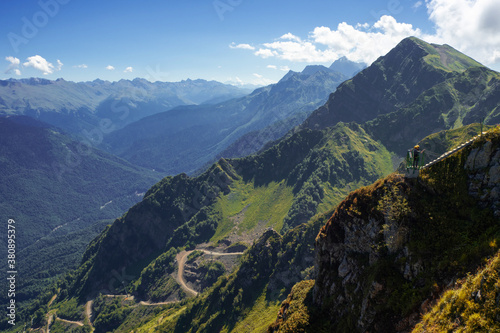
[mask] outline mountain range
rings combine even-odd
[[[169,175],[185,172],[191,174],[208,163],[213,161],[215,157],[225,157],[244,156],[259,151],[268,141],[277,139],[304,120],[312,111],[325,102],[329,95],[342,82],[349,78],[340,73],[323,66],[307,66],[301,73],[289,71],[278,83],[257,89],[247,96],[215,104],[180,107],[142,119],[104,137],[103,148],[133,163],[149,168],[162,171]],[[231,145],[229,153],[223,153]],[[267,126],[272,130],[266,130]]]
[[[196,176],[178,175],[165,177],[146,192],[143,199],[115,221],[88,245],[78,268],[66,274],[18,314],[33,327],[59,333],[67,330],[105,332],[156,331],[169,332],[367,332],[408,332],[414,330],[473,328],[489,331],[497,329],[495,277],[489,265],[476,277],[471,277],[499,248],[498,162],[500,139],[498,128],[492,129],[413,178],[392,172],[407,149],[420,142],[429,156],[437,156],[469,140],[484,127],[474,121],[495,125],[499,103],[498,74],[448,46],[430,44],[415,38],[406,38],[391,51],[330,92],[325,104],[316,109],[298,126],[256,154],[237,158],[221,158]],[[181,107],[152,117],[140,130],[146,133],[149,126],[169,125],[165,119],[181,119],[186,115],[209,116],[200,120],[197,132],[184,132],[198,143],[213,139],[224,127],[209,132],[201,126],[214,118],[213,105]],[[223,113],[238,101],[247,101],[246,108],[261,97],[293,95],[298,89],[285,89],[302,80],[296,73],[289,73],[275,86],[262,88],[243,98],[217,104]],[[251,125],[260,123],[259,111],[246,117],[242,112],[236,120]],[[227,263],[221,253],[242,257],[236,265]],[[306,70],[324,78],[327,72],[309,66]],[[272,131],[270,117],[257,130]],[[209,147],[227,148],[223,140],[210,142]],[[176,144],[156,137],[148,144]],[[190,267],[188,280],[184,271],[186,261]],[[280,105],[279,97],[270,105]]]
[[[99,129],[106,134],[144,117],[171,109],[176,106],[208,103],[212,103],[248,94],[248,90],[239,88],[214,81],[196,80],[187,80],[179,82],[150,82],[144,79],[124,80],[113,82],[98,80],[87,82],[73,82],[60,79],[54,81],[37,78],[28,79],[12,79],[0,81],[0,115],[24,115],[32,117],[60,128],[72,135],[90,140],[96,138],[92,134]]]

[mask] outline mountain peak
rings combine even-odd
[[[53,81],[46,79],[34,77],[30,77],[32,78],[21,79],[18,81],[28,85],[46,85],[51,84],[55,81]]]
[[[301,74],[310,75],[314,74],[320,71],[324,71],[329,72],[330,70],[330,69],[322,65],[309,65],[304,68],[304,69],[301,73]]]
[[[324,72],[328,73],[335,72],[329,68],[322,65],[307,65],[302,72],[296,72],[292,70],[291,70],[279,81],[282,82],[287,81],[287,80],[296,75],[305,76],[310,76],[315,74],[319,72]]]
[[[352,77],[365,68],[366,68],[366,64],[362,63],[354,62],[348,59],[344,56],[335,61],[329,68],[329,69],[334,71],[339,72],[350,78],[351,77]]]
[[[287,80],[291,77],[299,73],[292,70],[289,70],[287,73],[279,82],[283,82]]]
[[[462,72],[472,67],[484,66],[482,64],[460,52],[452,47],[446,44],[441,45],[428,43],[416,37],[409,37],[402,40],[393,50],[396,52],[414,52],[418,49],[424,51],[423,58],[424,62],[437,69],[446,71],[447,72]]]
[[[373,119],[382,114],[388,114],[407,105],[413,101],[423,92],[439,83],[458,75],[462,74],[466,69],[483,65],[447,45],[430,44],[414,37],[410,37],[403,40],[389,52],[350,80],[346,81],[338,88],[325,105],[312,113],[302,126],[305,127],[318,129],[334,125],[340,121],[347,122],[354,121],[360,123]]]

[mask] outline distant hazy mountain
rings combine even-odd
[[[150,82],[144,79],[124,80],[113,82],[98,80],[90,82],[72,82],[61,79],[54,81],[36,78],[18,80],[12,79],[0,81],[0,115],[25,115],[33,117],[59,127],[70,133],[96,141],[100,141],[100,135],[120,128],[131,122],[156,113],[165,111],[180,105],[199,104],[207,102],[218,102],[245,95],[251,91],[213,81],[197,80],[187,80],[179,82]]]
[[[332,64],[329,68],[331,70],[342,73],[348,77],[352,77],[354,76],[362,70],[367,67],[367,65],[363,63],[359,63],[348,60],[346,57],[341,57]]]
[[[217,104],[183,107],[142,119],[105,137],[104,144],[110,151],[136,164],[174,174],[185,172],[191,173],[212,160],[225,149],[245,134],[263,129],[269,126],[265,133],[258,133],[240,146],[233,147],[228,156],[240,156],[256,152],[270,140],[276,140],[289,130],[303,121],[308,114],[325,102],[328,97],[347,77],[324,66],[309,66],[299,73],[290,71],[276,84],[257,89],[247,96]],[[272,129],[277,123],[276,132]]]
[[[25,116],[0,117],[0,220],[7,221],[10,217],[16,221],[17,234],[16,243],[19,265],[25,271],[30,273],[23,276],[23,289],[19,288],[18,301],[32,294],[36,284],[49,281],[56,275],[76,265],[87,243],[104,228],[104,224],[97,228],[90,227],[100,220],[115,218],[142,198],[143,193],[153,184],[161,178],[158,174],[133,165],[128,162],[107,153],[91,148],[71,139],[54,127]],[[1,254],[7,249],[7,238],[0,238]]]
[[[250,132],[244,135],[232,144],[217,156],[218,158],[222,157],[226,158],[241,157],[254,153],[273,142],[283,137],[289,131],[296,126],[300,125],[309,115],[310,111],[298,112],[287,118],[274,123],[262,129]],[[284,76],[280,82],[283,82],[293,77],[300,77],[306,75],[313,75],[319,72],[326,72],[334,75],[350,73],[352,69],[363,69],[367,65],[350,61],[345,58],[341,58],[332,64],[329,68],[319,65],[312,65],[308,66],[300,73],[290,71]],[[345,75],[346,79],[351,78],[353,75]],[[339,71],[332,69],[338,67]]]

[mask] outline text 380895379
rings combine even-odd
[[[16,277],[17,273],[16,266],[16,244],[15,240],[16,236],[15,220],[9,218],[7,225],[7,267],[8,295],[9,303],[7,307],[7,315],[9,319],[8,323],[14,326],[15,325],[16,315],[15,293],[16,291]]]

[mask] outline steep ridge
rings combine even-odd
[[[289,332],[300,325],[307,332],[316,332],[322,330],[333,332],[351,331],[356,332],[409,332],[417,323],[422,313],[428,311],[435,300],[440,298],[442,291],[453,286],[455,281],[475,271],[485,258],[498,251],[497,241],[500,236],[498,221],[500,214],[498,196],[500,185],[498,173],[500,150],[500,129],[496,128],[437,163],[421,171],[420,179],[407,179],[395,174],[377,182],[371,186],[354,191],[338,207],[328,222],[321,230],[316,240],[316,258],[317,276],[313,285],[305,283],[296,286],[294,295],[300,295],[298,300],[291,295],[284,303],[281,313],[285,312],[268,331],[275,332]]]
[[[454,288],[446,291],[437,303],[426,313],[421,321],[417,325],[412,332],[449,331],[454,331],[467,330],[475,332],[497,332],[500,328],[498,321],[499,312],[498,283],[499,279],[498,272],[500,269],[500,253],[498,252],[493,258],[489,259],[486,265],[478,272],[474,275],[470,275],[456,282]]]
[[[479,63],[448,46],[429,44],[412,37],[403,40],[385,56],[381,57],[370,66],[338,87],[337,91],[331,95],[326,104],[318,109],[302,124],[300,128],[324,128],[332,125],[340,121],[354,121],[360,124],[373,119],[380,115],[393,112],[410,104],[425,91],[442,82],[461,73],[468,68],[483,66]]]
[[[474,143],[474,141],[480,138],[484,134],[486,134],[486,132],[482,132],[482,133],[474,137],[462,144],[452,150],[446,152],[437,158],[424,165],[423,168],[427,168],[431,166],[436,163],[440,162],[441,161],[452,154],[456,153],[457,151],[466,147]]]

